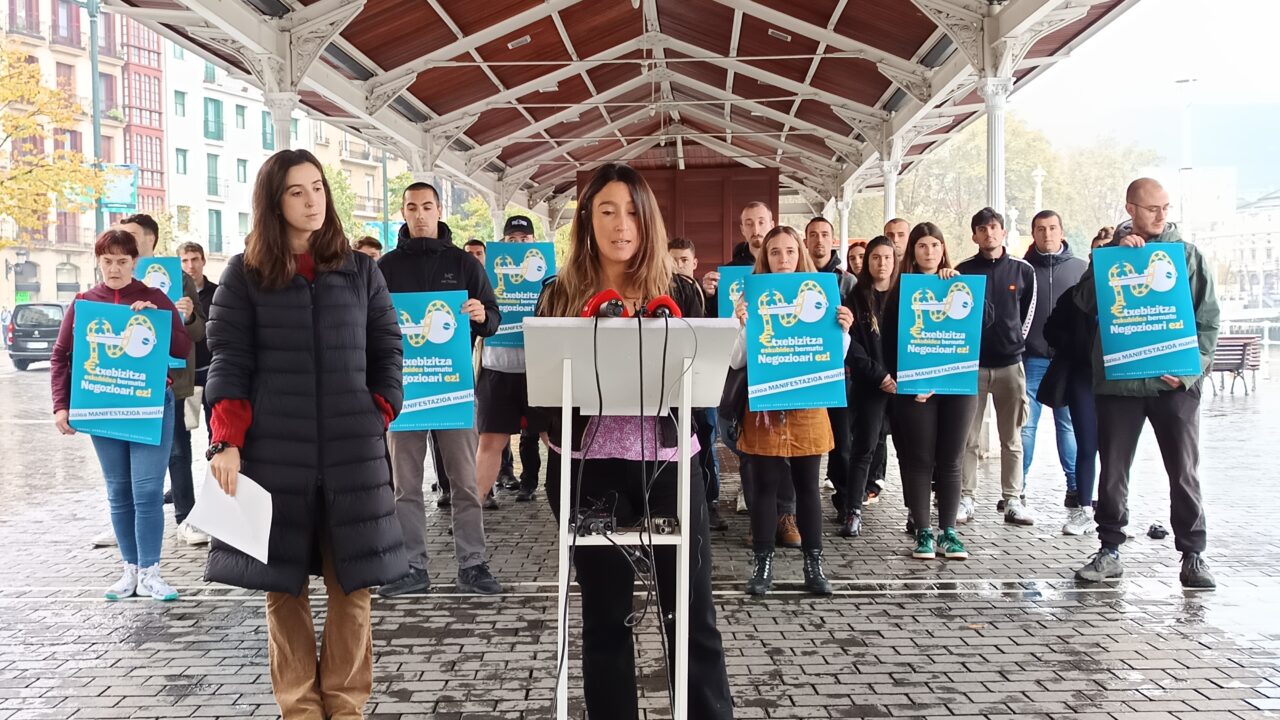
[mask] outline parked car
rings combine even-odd
[[[32,362],[50,361],[53,347],[65,312],[65,305],[57,303],[23,303],[17,305],[8,324],[4,329],[9,355],[15,367],[21,371],[26,371]]]

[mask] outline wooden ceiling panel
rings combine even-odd
[[[669,64],[668,68],[674,72],[719,88],[724,88],[727,81],[727,72],[724,68],[705,62],[678,62]],[[667,51],[667,58],[685,58],[686,56],[673,51]]]
[[[1120,4],[1120,0],[1112,1],[1091,6],[1084,17],[1053,32],[1040,39],[1032,48],[1028,54],[1027,58],[1041,58],[1060,54],[1076,38],[1102,19]]]
[[[432,68],[420,73],[408,91],[439,116],[484,100],[499,92],[498,89],[478,66],[451,66]],[[470,59],[469,55],[458,59]]]
[[[483,145],[516,133],[528,125],[527,119],[514,108],[494,108],[481,113],[478,119],[467,130],[465,135],[478,144]]]
[[[328,118],[349,118],[353,116],[342,107],[313,91],[303,89],[299,94],[301,103],[315,112]]]
[[[859,0],[848,4],[834,28],[835,32],[897,56],[904,59],[911,59],[937,29],[936,25],[912,3],[904,0]]]
[[[643,29],[642,11],[627,1],[612,2],[581,2],[562,11],[560,17],[575,50],[580,58],[588,58],[639,36]]]
[[[760,104],[785,114],[790,112],[790,108],[794,101],[790,93],[773,86],[760,83],[753,78],[747,77],[740,74],[735,74],[731,92],[741,98],[760,101]],[[768,98],[787,98],[782,100],[768,100]]]
[[[640,64],[634,63],[611,63],[596,66],[587,71],[588,76],[598,91],[602,91],[634,78],[641,74]],[[629,59],[640,59],[641,53],[633,52],[622,57]]]
[[[734,10],[713,0],[657,0],[659,28],[663,33],[724,56],[728,56],[732,31]]]
[[[540,120],[558,113],[564,110],[566,104],[574,104],[591,101],[592,95],[581,75],[574,75],[557,83],[555,90],[549,92],[537,91],[518,98],[517,103],[536,120]],[[536,105],[551,105],[560,105],[557,107],[536,107]]]
[[[889,80],[876,69],[875,64],[861,59],[849,58],[834,58],[823,60],[819,65],[811,84],[815,88],[841,96],[862,104],[873,107],[877,105],[891,84]]]
[[[782,31],[792,39],[789,41],[771,36],[768,32],[772,26],[752,16],[744,15],[741,26],[738,50],[739,57],[752,57],[798,55],[811,55],[817,52],[818,46],[817,42],[794,33]],[[800,83],[804,82],[812,59],[797,58],[782,60],[749,61],[748,64]]]
[[[485,62],[567,62],[571,59],[551,18],[545,18],[477,48],[478,53]],[[490,70],[507,89],[512,88],[553,72],[559,66],[551,65],[491,65]],[[508,44],[525,36],[531,38],[528,43],[512,49],[508,49]]]
[[[390,70],[454,42],[457,38],[429,4],[420,0],[369,0],[363,9],[341,33],[342,37],[384,70]]]
[[[807,0],[800,2],[793,0],[756,0],[760,4],[790,15],[798,19],[819,27],[826,27],[839,3],[838,0]],[[855,0],[853,4],[858,4],[863,0]]]
[[[523,142],[506,147],[497,159],[508,166],[518,163],[521,156],[530,157],[550,150],[553,146],[551,142],[547,141],[541,142]]]
[[[485,0],[481,2],[474,0],[438,0],[440,6],[464,34],[472,34],[496,24],[517,14],[541,4],[541,0]],[[425,0],[416,0],[418,4],[426,5]]]
[[[801,103],[796,113],[796,117],[816,126],[829,130],[843,137],[850,137],[854,131],[851,127],[832,112],[829,106],[816,101],[808,100]]]

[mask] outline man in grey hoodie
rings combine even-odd
[[[1054,354],[1044,336],[1045,321],[1060,297],[1080,280],[1088,266],[1087,262],[1073,256],[1064,236],[1062,219],[1054,210],[1041,210],[1032,220],[1033,244],[1023,257],[1034,268],[1038,296],[1036,306],[1043,310],[1034,314],[1027,337],[1023,361],[1026,377],[1026,390],[1029,403],[1029,419],[1022,429],[1024,496],[1027,476],[1031,466],[1042,404],[1035,398]],[[1092,498],[1085,499],[1083,503],[1077,498],[1076,469],[1076,445],[1069,409],[1065,407],[1053,409],[1059,461],[1066,477],[1066,506],[1069,510],[1068,521],[1062,530],[1066,534],[1077,535],[1092,531],[1092,519],[1082,504],[1088,506]]]

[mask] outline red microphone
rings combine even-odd
[[[582,309],[581,317],[627,317],[627,310],[622,296],[615,290],[610,289],[598,293],[590,299]]]
[[[668,295],[661,295],[652,299],[643,310],[643,316],[654,318],[682,318],[682,313],[679,307],[674,300]]]

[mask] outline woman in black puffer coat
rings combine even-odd
[[[267,592],[267,619],[273,688],[284,718],[361,717],[373,683],[369,587],[393,581],[409,571],[396,511],[384,430],[402,405],[401,333],[383,277],[371,259],[348,248],[319,162],[307,151],[282,151],[271,157],[259,172],[254,193],[255,225],[244,254],[231,259],[214,296],[207,332],[212,358],[205,394],[213,409],[212,473],[225,491],[234,495],[237,470],[261,485],[272,495],[273,514],[267,564],[215,539],[209,557],[206,579]],[[318,662],[307,591],[312,574],[322,574],[328,594],[328,619]]]

